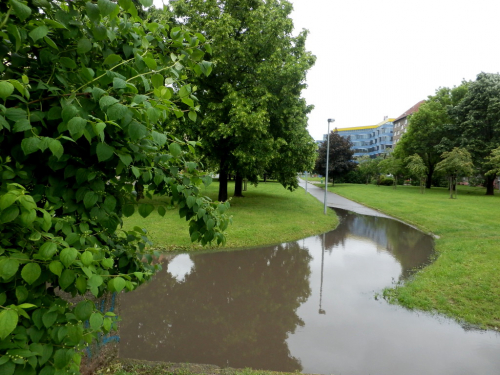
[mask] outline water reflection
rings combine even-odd
[[[465,332],[457,323],[425,314],[415,313],[374,298],[374,294],[401,278],[408,277],[415,269],[425,264],[432,253],[433,242],[430,237],[403,224],[389,219],[365,216],[338,210],[341,222],[335,231],[287,244],[250,250],[178,256],[149,284],[132,293],[122,295],[121,305],[122,315],[120,357],[162,361],[201,363],[292,372],[354,374],[491,374],[500,372],[500,338],[494,333]]]
[[[310,294],[309,280],[311,256],[307,250],[302,248],[296,242],[284,245],[264,248],[259,250],[257,255],[255,251],[224,252],[191,256],[193,265],[190,273],[180,282],[168,272],[162,272],[145,288],[124,297],[122,301],[122,314],[120,355],[124,357],[179,362],[211,363],[223,366],[264,368],[280,371],[302,371],[300,360],[290,355],[286,342],[287,336],[305,323],[296,314],[297,308],[306,301]]]
[[[377,251],[382,251],[390,253],[398,261],[402,268],[400,278],[406,278],[416,271],[416,269],[428,263],[433,250],[433,242],[432,238],[413,228],[403,223],[387,218],[363,215],[351,212],[341,209],[334,209],[341,222],[336,230],[330,232],[320,237],[323,248],[331,253],[333,249],[340,246],[345,247],[346,239],[352,238],[367,242],[367,247],[376,246]]]

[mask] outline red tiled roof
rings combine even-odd
[[[394,121],[395,122],[401,119],[406,117],[415,112],[418,111],[419,108],[425,101],[426,100],[422,100],[403,113],[403,114],[396,118]]]

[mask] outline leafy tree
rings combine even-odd
[[[486,159],[488,160],[488,163],[491,169],[486,173],[487,176],[492,175],[496,176],[500,175],[500,147],[494,149]]]
[[[69,2],[8,0],[0,5],[0,233],[0,374],[57,374],[78,373],[82,348],[100,333],[109,331],[116,322],[112,313],[102,314],[87,298],[73,307],[55,293],[56,288],[72,294],[101,296],[105,293],[134,289],[153,275],[152,256],[144,251],[149,241],[141,228],[126,232],[121,231],[122,217],[132,215],[137,207],[133,187],[149,184],[146,194],[167,194],[180,205],[180,215],[189,220],[191,239],[205,243],[215,240],[224,242],[222,231],[227,225],[226,204],[215,204],[199,195],[198,184],[211,182],[199,176],[190,155],[198,144],[169,138],[161,130],[161,122],[171,117],[195,112],[194,88],[185,81],[201,66],[209,66],[202,59],[206,48],[203,36],[152,22],[147,23],[137,16],[137,9],[130,0],[92,2],[79,0]],[[154,210],[153,206],[142,203],[137,209],[144,218]],[[157,213],[164,214],[166,208],[160,207]]]
[[[475,81],[470,84],[469,89],[463,100],[452,109],[451,113],[456,123],[454,131],[461,135],[461,147],[465,147],[470,153],[474,164],[479,168],[479,172],[485,176],[486,195],[494,195],[494,189],[493,185],[496,175],[492,173],[486,174],[490,170],[487,158],[493,150],[500,145],[500,74],[480,73]]]
[[[371,178],[380,174],[379,162],[383,159],[380,157],[372,158],[368,155],[364,155],[357,159],[358,164],[357,165],[357,169],[361,171],[366,180],[366,184],[370,183]]]
[[[420,192],[423,194],[425,190],[425,181],[427,173],[427,167],[420,156],[417,153],[405,159],[407,168],[410,172],[410,173],[418,178],[420,182]]]
[[[379,168],[382,173],[389,174],[393,175],[393,188],[396,189],[397,185],[397,181],[398,175],[402,173],[403,164],[402,160],[398,158],[393,155],[389,155],[379,162]]]
[[[344,174],[356,168],[356,164],[353,159],[354,150],[352,148],[352,142],[348,139],[341,136],[335,131],[330,132],[329,161],[329,166],[328,173],[334,184],[335,177],[339,177]],[[326,174],[327,140],[321,144],[313,173]]]
[[[426,188],[431,188],[432,177],[434,173],[436,164],[440,161],[440,156],[444,151],[448,151],[456,144],[459,134],[453,130],[454,119],[449,114],[449,108],[458,104],[463,98],[467,91],[468,84],[465,81],[462,85],[452,88],[439,88],[434,96],[429,96],[428,100],[420,106],[418,111],[409,117],[409,125],[406,132],[396,146],[394,152],[396,156],[402,159],[415,154],[419,155],[427,168]]]
[[[449,177],[449,182],[450,198],[453,198],[453,186],[457,186],[457,178],[460,176],[469,176],[474,172],[471,156],[469,152],[465,149],[461,148],[455,148],[449,152],[444,152],[441,156],[443,160],[436,165],[436,171],[442,171]],[[455,188],[455,194],[457,194],[457,188]]]
[[[220,179],[219,201],[227,200],[227,179],[229,173],[236,173],[236,195],[241,195],[241,184],[244,177],[257,184],[257,177],[265,171],[275,173],[281,183],[292,189],[297,187],[296,172],[311,168],[315,147],[314,142],[306,130],[307,114],[311,109],[300,96],[305,84],[305,73],[314,64],[314,57],[305,50],[306,31],[296,37],[292,36],[293,24],[289,16],[292,10],[291,3],[281,0],[181,0],[174,4],[175,14],[192,29],[202,30],[206,37],[217,42],[213,48],[214,71],[209,80],[200,78],[196,82],[200,92],[198,96],[204,110],[200,119],[191,126],[187,126],[181,130],[192,136],[204,138],[204,153],[218,168]]]

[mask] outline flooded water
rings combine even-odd
[[[133,292],[121,296],[120,357],[159,361],[202,363],[231,367],[327,374],[406,374],[500,374],[500,335],[493,332],[466,331],[459,324],[443,318],[406,310],[376,297],[383,289],[411,275],[415,268],[425,265],[432,254],[433,242],[430,237],[406,225],[390,219],[367,216],[336,210],[341,219],[339,227],[334,231],[295,242],[256,249],[189,255],[178,255],[148,284]]]

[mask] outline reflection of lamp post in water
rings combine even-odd
[[[325,190],[324,195],[324,212],[325,216],[327,212],[327,192],[328,180],[329,160],[329,150],[330,130],[330,123],[336,121],[333,119],[328,119],[328,123],[327,144],[326,165]]]
[[[320,294],[319,310],[319,314],[326,314],[326,311],[321,308],[322,304],[322,295],[323,275],[324,262],[325,242],[325,233],[323,233],[323,246],[321,250],[322,252],[321,274]]]

